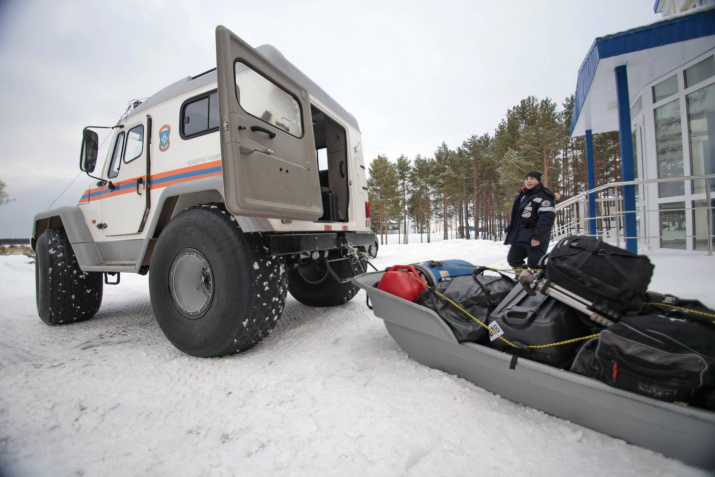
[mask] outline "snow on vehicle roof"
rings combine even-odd
[[[256,48],[258,52],[302,87],[352,126],[359,130],[357,120],[319,86],[282,55],[279,50],[271,45],[263,45]],[[155,105],[189,92],[217,82],[216,68],[207,72],[193,77],[186,77],[164,88],[148,98],[126,115],[129,117]]]

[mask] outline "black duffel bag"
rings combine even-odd
[[[586,343],[578,353],[570,371],[595,378],[609,385],[664,401],[684,403],[715,410],[715,330],[696,323],[655,315],[627,316],[601,332],[599,336]]]
[[[516,285],[515,280],[503,274],[495,275],[482,275],[483,268],[477,268],[473,274],[468,276],[458,276],[449,281],[440,282],[432,289],[428,288],[422,292],[416,303],[427,307],[437,312],[451,328],[459,342],[476,342],[485,341],[489,333],[487,329],[458,309],[451,303],[435,293],[436,291],[447,297],[486,325],[487,317]]]
[[[646,296],[646,291],[653,273],[654,267],[647,256],[634,254],[628,251],[605,243],[592,237],[582,236],[570,236],[559,241],[546,258],[545,277],[554,283],[593,303],[594,310],[616,320],[630,311],[638,311]]]

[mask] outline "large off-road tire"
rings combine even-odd
[[[103,294],[102,273],[85,273],[80,268],[64,229],[55,228],[44,231],[37,240],[35,269],[36,285],[36,302],[38,313],[42,321],[50,325],[66,324],[88,320],[94,316],[101,306]]]
[[[369,246],[367,251],[368,255],[372,258],[376,258],[378,253],[379,248],[379,244],[376,240],[373,245]]]
[[[288,271],[288,289],[292,296],[302,304],[315,307],[328,307],[341,305],[351,300],[360,289],[351,282],[341,283],[334,278],[329,272],[325,261],[312,261]],[[333,262],[331,266],[339,277],[348,277],[358,275],[366,271],[366,263],[364,259],[351,259]]]
[[[186,210],[175,217],[160,235],[151,260],[149,277],[152,306],[159,326],[172,344],[189,355],[200,357],[217,357],[244,351],[259,343],[272,330],[283,311],[287,292],[285,268],[280,259],[260,256],[258,244],[254,244],[240,229],[233,217],[219,204],[208,204]]]

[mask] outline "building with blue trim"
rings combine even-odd
[[[579,70],[571,126],[571,137],[585,137],[589,190],[600,184],[595,184],[593,134],[614,131],[620,132],[623,181],[715,174],[715,0],[657,0],[653,11],[663,14],[663,19],[654,23],[595,39]],[[709,241],[715,233],[715,217],[705,209],[707,197],[715,197],[715,180],[666,182],[624,187],[623,195],[626,247],[636,253],[638,238],[659,237],[648,241],[651,248],[675,248],[689,250],[707,250]],[[589,205],[589,217],[596,217],[596,202],[592,195]]]

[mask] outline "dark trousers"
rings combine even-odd
[[[509,265],[513,268],[524,268],[524,259],[527,259],[527,266],[532,269],[539,268],[538,264],[540,259],[545,255],[547,250],[548,250],[549,240],[546,240],[536,247],[532,247],[530,243],[518,243],[512,244],[508,252],[507,259]]]

